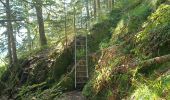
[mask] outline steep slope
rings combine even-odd
[[[21,64],[16,66],[12,66],[11,68],[8,68],[6,72],[2,75],[1,79],[2,87],[1,91],[1,95],[7,95],[7,97],[12,98],[18,98],[18,99],[30,92],[31,93],[32,93],[38,90],[42,90],[42,91],[51,87],[55,84],[57,84],[64,73],[67,73],[67,71],[70,71],[69,66],[70,65],[73,63],[73,42],[71,42],[69,47],[66,49],[62,50],[58,50],[58,46],[56,45],[57,46],[46,47],[42,49],[35,52],[35,50],[32,54],[24,55],[20,61]],[[69,78],[70,84],[70,88],[68,86],[68,90],[72,88],[74,87],[73,83],[73,79],[75,78]],[[58,89],[58,87],[54,88],[60,90],[61,90],[65,88],[63,85],[62,89]]]
[[[148,60],[155,57],[164,55],[169,54],[169,21],[169,1],[158,1],[160,0],[154,2],[152,0],[148,1],[139,1],[139,3],[135,2],[131,9],[126,9],[126,13],[122,13],[122,15],[116,27],[112,27],[112,39],[110,39],[110,45],[116,45],[111,50],[103,51],[100,56],[100,60],[96,63],[94,72],[89,83],[85,87],[83,91],[84,95],[88,97],[93,100],[94,99],[110,100],[128,99],[137,100],[142,98],[147,100],[160,99],[169,99],[168,93],[170,92],[169,87],[169,72],[166,71],[169,69],[169,62],[165,62],[162,64],[154,64],[154,62],[150,63],[147,67],[142,67],[144,63],[142,65],[134,66],[139,63],[145,60],[152,61]],[[134,67],[136,68],[130,68]]]

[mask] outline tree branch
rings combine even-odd
[[[7,62],[5,61],[1,58],[0,59],[3,63],[4,62],[5,65],[7,65]]]
[[[1,0],[0,1],[3,5],[5,8],[6,6],[6,4]]]
[[[26,0],[22,0],[25,2],[31,4],[36,4],[31,2],[30,2]]]
[[[17,20],[0,20],[0,23],[9,22],[20,21],[24,21],[20,19],[15,19]]]

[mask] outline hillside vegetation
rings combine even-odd
[[[90,34],[88,34],[88,64],[90,77],[87,83],[82,90],[83,95],[89,100],[165,100],[170,100],[170,29],[170,0],[120,0],[115,3],[111,12],[105,15],[103,15],[99,22],[93,25],[93,27],[89,30]],[[74,37],[69,39],[68,47],[58,49],[61,44],[54,44],[22,55],[19,60],[19,64],[14,67],[5,69],[0,67],[0,90],[1,98],[14,98],[18,100],[57,100],[62,97],[64,97],[64,93],[75,90],[74,85]]]

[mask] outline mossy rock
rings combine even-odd
[[[35,65],[34,67],[29,73],[27,82],[30,84],[37,84],[43,82],[47,79],[48,75],[48,73],[49,69],[47,64],[48,64],[46,61],[42,60],[40,61],[38,61]]]
[[[59,55],[60,56],[56,58],[54,64],[52,65],[52,69],[51,67],[49,78],[50,77],[56,81],[58,81],[62,74],[66,73],[69,66],[70,65],[74,62],[73,57],[74,59],[73,53],[73,49],[74,48],[70,47],[66,49]]]

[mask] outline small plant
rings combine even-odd
[[[76,51],[76,55],[77,59],[81,59],[81,58],[86,56],[86,54],[85,49],[80,49]]]

